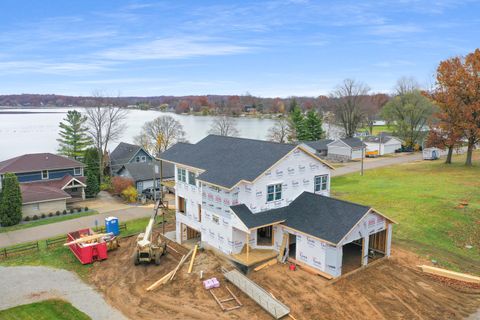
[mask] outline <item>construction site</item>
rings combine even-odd
[[[411,253],[394,247],[392,257],[379,259],[362,268],[357,268],[335,279],[327,279],[306,268],[289,263],[279,263],[276,258],[258,265],[245,276],[235,268],[235,264],[220,254],[199,248],[198,243],[180,244],[169,240],[161,234],[176,229],[173,221],[154,227],[153,223],[146,228],[146,233],[138,236],[120,239],[119,248],[110,252],[107,260],[94,263],[88,281],[102,292],[107,302],[131,319],[289,319],[463,319],[476,312],[480,303],[480,284],[475,277],[471,279],[423,272],[418,266],[428,263]],[[152,257],[152,263],[136,263],[139,242],[146,239],[145,235],[152,241],[156,239],[163,244],[161,257],[159,261]]]

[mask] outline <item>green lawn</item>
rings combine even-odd
[[[377,135],[378,133],[385,132],[391,132],[394,130],[393,126],[383,125],[379,126],[374,126],[373,129],[373,135]],[[369,131],[369,128],[367,127],[363,127],[365,128],[360,129],[360,131]]]
[[[67,302],[59,300],[45,300],[45,301],[24,305],[0,311],[0,319],[5,320],[81,320],[85,320],[92,319],[84,313],[80,311]]]
[[[331,187],[333,196],[371,206],[400,223],[394,229],[393,243],[414,251],[430,259],[435,259],[443,266],[459,270],[480,273],[480,155],[478,151],[475,155],[475,166],[468,168],[463,165],[464,156],[459,156],[454,159],[455,163],[451,165],[446,165],[441,161],[429,162],[425,161],[382,168],[366,171],[364,177],[354,174],[333,178]],[[465,200],[470,204],[465,208],[459,208],[459,204]],[[473,245],[472,249],[465,248],[466,245]]]
[[[82,265],[72,253],[69,248],[62,246],[47,248],[46,247],[45,241],[39,241],[40,249],[38,252],[34,252],[9,258],[5,260],[0,260],[0,265],[7,266],[30,265],[36,265],[47,266],[64,269],[75,272],[81,277],[86,277],[91,268],[91,265]],[[131,220],[126,222],[127,226],[127,230],[121,232],[121,237],[143,232],[150,218],[141,218],[139,219]],[[171,219],[172,212],[167,215],[167,219]],[[156,220],[158,223],[162,220],[160,218]]]
[[[85,212],[62,215],[58,216],[50,217],[29,222],[18,224],[13,226],[5,227],[0,227],[0,233],[23,229],[54,223],[78,218],[81,217],[93,215],[98,214],[98,212],[94,210],[85,211]]]

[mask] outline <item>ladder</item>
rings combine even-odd
[[[210,289],[209,291],[217,303],[221,308],[223,312],[234,310],[239,308],[243,305],[242,304],[239,300],[228,287],[229,286],[225,286],[229,294],[229,297],[223,299],[219,299],[214,293],[213,290],[215,289]],[[236,305],[230,307],[226,307],[225,304],[231,301],[235,301]]]

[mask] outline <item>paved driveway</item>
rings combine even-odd
[[[397,155],[392,157],[383,157],[371,159],[365,159],[364,164],[364,170],[367,170],[393,165],[418,161],[422,161],[423,157],[421,152],[416,152],[418,153]],[[347,163],[345,166],[338,168],[332,172],[332,176],[339,176],[347,174],[356,172],[360,172],[361,168],[361,162]]]
[[[95,215],[82,217],[75,219],[24,229],[4,233],[0,233],[0,247],[4,247],[31,241],[36,241],[63,234],[80,229],[85,228],[94,227],[97,220],[98,225],[104,225],[104,219],[109,216],[114,216],[118,217],[121,223],[130,220],[145,217],[149,217],[152,213],[153,206],[137,207],[128,206],[124,209],[115,210]]]
[[[106,303],[102,295],[86,284],[75,274],[65,270],[34,266],[21,266],[19,267],[0,267],[0,306],[0,310],[6,309],[20,305],[41,301],[48,299],[60,299],[69,301],[75,307],[95,320],[120,319],[127,319],[121,312]]]

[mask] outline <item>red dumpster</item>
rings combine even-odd
[[[102,239],[98,239],[100,240],[90,243],[78,243],[70,245],[70,249],[82,264],[87,264],[91,263],[95,261],[103,260],[107,258],[107,243]],[[89,235],[93,235],[95,233],[90,229],[81,229],[67,234],[67,241],[69,242]]]

